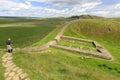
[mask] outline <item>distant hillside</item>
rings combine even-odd
[[[38,18],[36,17],[31,17],[19,16],[0,16],[0,18]]]
[[[0,18],[24,18],[26,17],[22,17],[12,16],[0,16]]]
[[[104,17],[90,15],[81,15],[79,16],[73,16],[70,18],[82,19],[100,19]]]

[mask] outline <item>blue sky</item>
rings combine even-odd
[[[102,1],[104,5],[108,5],[120,3],[120,0],[100,0]]]
[[[0,16],[20,16],[24,17],[22,16],[31,17],[66,17],[74,15],[78,15],[87,14],[99,16],[108,17],[120,17],[120,0],[0,0]]]

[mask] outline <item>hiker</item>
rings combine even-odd
[[[12,45],[11,39],[9,37],[8,40],[6,42],[7,49],[10,54],[13,50],[11,45]]]

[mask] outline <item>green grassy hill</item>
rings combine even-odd
[[[78,17],[81,19],[99,19],[103,18],[103,17],[90,15],[82,15]]]
[[[70,18],[75,19],[102,19],[103,17],[91,15],[81,15],[79,16],[73,16]]]
[[[120,40],[119,42],[120,36],[119,38],[120,32],[120,27],[119,23],[120,19],[80,19],[82,20],[77,20],[69,24],[68,28],[65,30],[64,35],[69,36],[88,39],[95,40],[105,47],[113,56],[115,60],[111,61],[90,56],[92,58],[87,59],[83,59],[80,57],[87,56],[75,52],[67,51],[60,49],[58,49],[51,47],[45,50],[41,51],[29,51],[31,52],[25,51],[14,51],[13,54],[13,59],[16,65],[23,69],[26,73],[28,73],[31,80],[119,80],[120,78],[120,54],[120,50],[119,45],[120,47]],[[60,30],[64,25],[61,26],[56,28],[51,32],[39,41],[35,43],[32,45],[30,46],[39,46],[48,42],[49,41],[54,39],[54,38]],[[71,45],[75,46],[79,43],[77,42],[76,41],[74,45],[72,44],[74,43],[63,40],[59,42],[58,43],[58,44],[65,45]],[[0,65],[0,78],[3,79],[3,77],[2,73],[4,72],[4,68]],[[92,46],[87,44],[81,43],[86,46]],[[4,51],[1,51],[1,56],[3,55]],[[50,19],[53,20],[55,19]]]
[[[89,39],[98,41],[100,43],[108,49],[112,54],[113,55],[115,56],[116,61],[118,57],[118,61],[119,59],[120,61],[120,56],[119,58],[120,53],[120,47],[119,49],[120,43],[120,25],[119,21],[120,19],[92,19],[92,20],[90,19],[86,20],[82,19],[84,20],[80,20],[73,22],[75,23],[70,24],[66,31],[65,30],[65,35],[77,37]]]

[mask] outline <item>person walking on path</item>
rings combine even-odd
[[[13,50],[12,47],[12,43],[10,38],[9,37],[7,41],[6,42],[7,50],[10,54]]]

